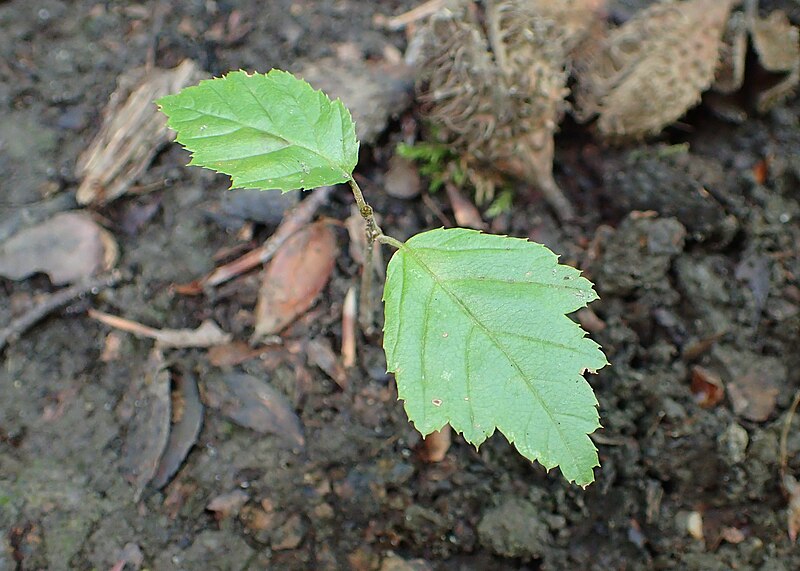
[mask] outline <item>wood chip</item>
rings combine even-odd
[[[159,112],[154,102],[158,98],[178,91],[184,87],[195,83],[204,77],[195,62],[187,59],[171,70],[137,68],[126,73],[118,79],[118,86],[105,109],[103,126],[92,142],[79,158],[76,165],[76,177],[82,181],[75,197],[80,204],[103,204],[125,194],[147,168],[160,148],[171,140],[172,136],[166,125],[166,117]]]

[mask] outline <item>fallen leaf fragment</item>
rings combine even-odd
[[[728,391],[734,412],[738,415],[755,422],[762,422],[767,420],[774,410],[779,392],[778,388],[767,374],[755,371],[750,371],[737,378],[728,385]]]
[[[191,374],[185,373],[175,377],[177,392],[177,400],[180,406],[172,406],[173,416],[169,438],[152,481],[153,486],[157,489],[164,487],[178,471],[192,448],[196,443],[202,426],[204,410],[200,398],[196,380]]]
[[[307,359],[309,363],[318,367],[337,383],[339,387],[346,390],[349,384],[347,374],[332,348],[330,343],[326,338],[318,337],[309,341],[306,346]]]
[[[724,398],[725,390],[722,381],[718,375],[706,368],[699,366],[693,366],[691,370],[691,390],[697,403],[703,408],[710,408],[716,405]]]
[[[209,348],[208,353],[209,362],[216,367],[234,366],[259,357],[265,351],[263,347],[258,347],[254,348],[244,341],[233,341],[233,342],[217,345]]]
[[[256,321],[253,342],[278,333],[298,317],[310,308],[327,283],[333,269],[338,253],[335,234],[331,225],[324,221],[319,221],[296,233],[283,244],[264,272],[255,313]]]
[[[775,408],[780,389],[786,386],[788,375],[787,367],[777,357],[765,356],[731,345],[719,344],[713,348],[712,357],[722,366],[726,380],[725,389],[733,410],[736,415],[755,422],[764,422],[771,416]]]
[[[795,543],[800,532],[800,485],[794,477],[790,475],[786,475],[783,479],[783,487],[789,495],[789,503],[787,509],[787,528],[789,537],[792,543]]]
[[[171,70],[138,68],[127,72],[118,79],[118,86],[104,111],[104,123],[96,137],[77,160],[76,175],[82,182],[75,196],[80,204],[101,204],[112,200],[127,192],[137,179],[147,168],[159,149],[171,139],[165,116],[159,112],[153,102],[160,97],[175,92],[201,79],[202,75],[194,62],[187,59]]]
[[[218,410],[239,425],[256,431],[263,434],[275,434],[295,446],[303,447],[305,442],[301,423],[285,396],[284,396],[265,381],[243,373],[231,373],[224,376],[224,383],[219,383],[212,379],[207,379],[204,385],[204,399],[207,405]]]
[[[87,315],[111,327],[132,333],[136,335],[155,339],[161,347],[170,348],[209,347],[229,343],[232,339],[232,335],[221,330],[217,324],[210,320],[204,320],[197,329],[156,329],[137,322],[116,316],[97,310],[89,309]]]
[[[126,439],[123,460],[123,465],[135,490],[134,498],[137,502],[147,484],[152,480],[156,473],[160,459],[167,444],[170,430],[171,403],[170,398],[170,373],[165,365],[163,356],[157,348],[150,353],[145,369],[144,378],[133,388],[136,392],[134,412]]]
[[[488,227],[483,220],[478,210],[472,202],[466,198],[454,184],[446,181],[445,186],[446,192],[452,208],[454,217],[458,225],[462,227],[472,228],[478,230],[484,230]]]
[[[88,213],[79,211],[58,213],[44,222],[17,232],[0,245],[0,275],[15,280],[24,279],[38,272],[46,273],[54,285],[70,284],[111,269],[116,263],[118,256],[118,247],[112,235],[96,223]]]

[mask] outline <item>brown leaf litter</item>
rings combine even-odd
[[[325,221],[318,221],[295,234],[282,245],[263,273],[262,282],[255,313],[256,321],[253,340],[258,340],[280,332],[295,319],[310,308],[327,283],[338,255],[338,248],[335,233],[331,224]]]
[[[72,211],[57,214],[46,221],[18,231],[0,245],[0,275],[15,280],[21,280],[39,272],[47,274],[54,285],[72,284],[110,270],[116,263],[118,256],[118,248],[113,236],[94,221],[88,212]]]
[[[301,422],[286,397],[264,380],[242,373],[226,373],[221,383],[214,378],[205,379],[203,386],[203,399],[207,406],[216,409],[239,425],[263,434],[275,434],[291,445],[303,448],[305,444]]]
[[[144,372],[144,377],[131,387],[135,397],[131,399],[135,404],[135,410],[130,422],[124,448],[123,465],[135,490],[134,497],[137,502],[148,483],[155,477],[163,453],[169,439],[171,412],[170,385],[170,373],[164,361],[163,355],[157,348],[150,353]]]

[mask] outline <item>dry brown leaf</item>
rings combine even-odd
[[[141,174],[146,170],[159,148],[172,139],[166,125],[166,117],[158,111],[154,101],[160,97],[177,91],[200,80],[203,76],[194,62],[187,59],[171,70],[138,68],[127,72],[118,79],[118,86],[104,111],[104,123],[99,133],[79,158],[76,167],[76,175],[82,182],[75,196],[80,204],[101,204],[112,200],[127,192]]]
[[[317,366],[337,384],[341,389],[347,389],[349,382],[347,374],[332,348],[330,341],[323,337],[317,337],[306,343],[306,353],[309,364]]]
[[[137,501],[146,486],[154,477],[169,437],[171,411],[170,388],[170,373],[164,362],[163,356],[158,349],[154,349],[150,354],[146,365],[144,379],[134,388],[136,408],[132,417],[125,444],[123,464],[135,489],[135,497]]]
[[[47,273],[54,285],[60,285],[73,283],[111,269],[116,263],[118,256],[118,248],[113,237],[95,222],[88,213],[80,211],[59,213],[45,222],[19,231],[0,245],[0,275],[16,280],[24,279],[37,272]]]
[[[217,324],[210,320],[204,320],[197,329],[157,329],[123,318],[96,310],[90,309],[87,315],[109,326],[141,336],[155,339],[162,348],[170,348],[209,347],[229,343],[232,339],[232,335],[221,330]]]
[[[303,447],[305,442],[301,423],[285,396],[261,379],[243,373],[232,373],[224,375],[224,383],[215,382],[211,377],[205,383],[203,397],[208,406],[219,410],[226,416],[238,424],[264,434],[275,434],[295,446]]]
[[[584,50],[588,57],[577,66],[579,79],[576,97],[579,119],[586,120],[597,114],[597,127],[602,135],[613,138],[637,138],[656,133],[679,118],[690,108],[699,102],[701,94],[712,85],[720,53],[721,41],[734,0],[689,0],[681,3],[657,3],[640,12],[618,29],[612,31],[591,50]]]
[[[201,402],[196,380],[192,375],[186,373],[176,377],[177,395],[173,395],[172,422],[168,440],[152,480],[153,486],[157,489],[164,487],[178,471],[199,436],[203,421],[204,410]]]
[[[280,332],[295,319],[310,308],[327,283],[338,255],[338,248],[334,231],[331,225],[324,221],[319,221],[298,232],[283,244],[263,273],[261,287],[255,313],[256,323],[253,337],[254,341]]]
[[[719,376],[710,370],[700,366],[693,366],[691,370],[691,390],[695,400],[699,406],[706,408],[710,408],[716,405],[724,398],[725,392],[723,383]]]
[[[445,186],[446,192],[451,205],[456,223],[460,226],[480,230],[485,230],[487,226],[474,204],[464,196],[454,184],[446,181]]]
[[[254,348],[244,341],[235,341],[219,345],[209,348],[208,353],[209,362],[216,367],[234,366],[259,357],[266,350],[262,347]]]

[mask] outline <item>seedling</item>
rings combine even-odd
[[[393,373],[409,419],[424,436],[448,424],[476,447],[499,429],[524,457],[550,468],[558,466],[566,479],[584,487],[594,480],[593,468],[599,465],[597,451],[588,435],[599,427],[597,402],[591,388],[582,375],[585,370],[595,371],[608,364],[603,353],[567,315],[597,298],[592,285],[577,269],[557,263],[557,256],[542,245],[521,239],[492,235],[462,228],[430,230],[402,242],[383,233],[353,176],[359,149],[354,122],[345,106],[284,71],[273,70],[266,74],[230,73],[224,77],[207,80],[157,101],[182,145],[192,152],[191,163],[232,176],[232,188],[290,191],[340,183],[349,184],[366,225],[369,247],[376,241],[396,249],[388,265],[384,290],[385,314],[383,343],[389,372]]]

